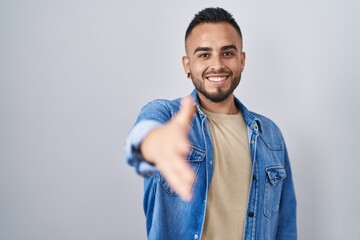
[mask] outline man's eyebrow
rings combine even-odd
[[[197,47],[194,52],[194,55],[196,52],[203,51],[212,51],[212,48],[208,47]]]
[[[221,47],[221,49],[222,51],[227,50],[233,49],[237,51],[237,47],[234,45],[228,45]]]
[[[221,51],[223,51],[233,49],[237,51],[238,50],[236,46],[234,45],[227,45],[222,47],[221,46]],[[205,51],[212,51],[213,49],[209,47],[197,47],[194,52],[194,55],[196,52]]]

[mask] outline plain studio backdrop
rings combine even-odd
[[[298,219],[299,239],[313,240],[360,239],[359,135],[360,109],[359,87],[360,75],[360,1],[355,1],[251,1],[128,1],[39,1],[0,0],[0,225],[0,240],[45,240],[84,239],[89,240],[146,239],[145,220],[142,208],[143,181],[123,161],[123,148],[126,136],[142,106],[154,98],[175,98],[190,94],[193,84],[186,78],[180,60],[184,52],[184,34],[188,24],[196,12],[208,6],[221,6],[233,13],[243,32],[244,50],[247,54],[246,68],[236,94],[248,108],[271,118],[280,126],[287,143],[292,165],[298,202]]]

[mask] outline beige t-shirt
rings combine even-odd
[[[202,236],[202,240],[228,240],[243,239],[243,232],[250,182],[252,167],[248,141],[247,128],[241,112],[237,114],[233,115],[214,113],[201,109],[208,117],[211,132],[214,155],[213,163],[214,165],[213,174],[208,195],[205,220],[203,232]]]

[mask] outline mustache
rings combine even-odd
[[[203,77],[206,77],[213,74],[224,74],[231,75],[232,72],[229,70],[223,68],[219,70],[212,70],[206,71],[203,75]]]

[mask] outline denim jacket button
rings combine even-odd
[[[249,212],[248,215],[249,217],[253,217],[254,215],[254,213],[253,212]]]
[[[198,239],[198,234],[195,234],[194,237],[194,239]]]

